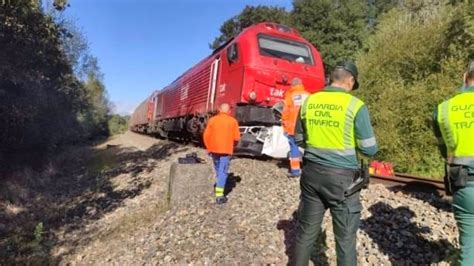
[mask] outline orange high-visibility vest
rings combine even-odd
[[[306,91],[303,85],[297,85],[291,87],[285,94],[283,111],[282,112],[282,122],[285,133],[289,135],[294,135],[296,121],[299,114],[300,107],[301,107],[305,99],[311,94]]]
[[[223,154],[233,154],[234,147],[234,143],[240,140],[240,135],[239,126],[237,120],[230,115],[222,112],[217,115],[209,119],[203,135],[204,143],[208,151],[212,153]]]

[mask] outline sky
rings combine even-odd
[[[73,21],[82,31],[88,40],[91,54],[98,58],[101,70],[104,74],[104,82],[111,100],[115,106],[114,112],[121,114],[130,114],[136,106],[155,90],[163,88],[192,66],[211,53],[209,45],[219,34],[219,29],[223,22],[239,13],[247,5],[266,5],[279,6],[291,11],[292,5],[292,0],[133,0],[69,0],[70,5],[65,12],[65,16]]]

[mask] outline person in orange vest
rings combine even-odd
[[[288,174],[289,177],[298,177],[301,175],[300,162],[300,153],[294,137],[295,131],[295,125],[299,112],[300,108],[304,101],[310,94],[310,93],[306,91],[302,83],[301,79],[295,77],[292,81],[292,85],[290,89],[285,93],[284,100],[284,105],[282,113],[282,122],[285,134],[288,139],[290,147],[290,154],[289,158],[290,164],[290,170]]]
[[[240,140],[240,135],[239,126],[237,120],[230,115],[230,105],[224,102],[220,107],[218,114],[209,119],[203,135],[204,143],[213,160],[217,180],[215,188],[216,204],[223,204],[227,202],[227,199],[224,194],[224,190],[227,179],[230,160],[233,153],[235,143]]]

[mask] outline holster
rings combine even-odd
[[[446,194],[451,195],[458,190],[462,188],[466,187],[467,183],[472,177],[470,179],[468,171],[468,167],[463,165],[447,165],[446,163],[445,168],[445,175],[444,179]]]
[[[344,192],[345,197],[348,197],[357,192],[368,187],[368,185],[370,182],[370,175],[367,164],[365,164],[362,160],[361,162],[361,167],[359,171],[355,172],[352,183]]]
[[[444,169],[445,174],[443,179],[445,188],[446,195],[450,195],[449,196],[453,195],[453,188],[451,186],[449,175],[449,166],[446,162],[445,165]]]

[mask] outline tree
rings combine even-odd
[[[7,150],[11,148],[18,149],[26,147],[41,149],[53,146],[72,134],[67,128],[75,129],[74,124],[75,111],[82,105],[79,101],[81,91],[68,63],[60,48],[60,29],[54,22],[51,17],[45,16],[36,6],[34,2],[24,0],[14,5],[9,4],[0,6],[0,61],[0,85],[2,97],[0,97],[0,123],[1,127],[0,148]],[[57,134],[63,129],[62,134]]]
[[[370,0],[340,0],[336,1],[326,0],[294,0],[293,4],[294,8],[292,12],[287,12],[284,8],[260,6],[255,7],[246,6],[241,13],[224,22],[220,29],[221,33],[210,46],[213,50],[241,32],[244,28],[256,23],[267,21],[279,23],[294,27],[301,33],[303,37],[317,47],[322,56],[327,74],[337,62],[346,59],[355,59],[355,55],[363,46],[365,40],[373,31],[377,23],[378,17],[392,8],[406,2],[402,0],[384,0],[380,1]]]
[[[334,67],[337,62],[346,59],[355,59],[355,54],[362,46],[369,33],[368,28],[368,18],[369,8],[366,0],[341,0],[337,1],[327,0],[300,0],[293,3],[294,8],[291,15],[292,25],[297,28],[304,38],[316,46],[322,56],[327,74]]]
[[[437,150],[437,143],[432,130],[432,114],[437,104],[456,93],[456,89],[461,85],[461,74],[465,69],[468,61],[474,54],[473,39],[474,35],[472,3],[466,3],[447,5],[441,1],[416,1],[414,6],[408,4],[392,10],[386,15],[382,17],[375,33],[367,42],[367,50],[357,55],[362,89],[357,93],[369,106],[377,138],[381,149],[377,158],[395,163],[397,171],[416,173],[433,176],[441,176],[443,163]]]
[[[0,159],[12,158],[11,154],[18,154],[20,159],[28,154],[35,154],[37,158],[41,158],[41,153],[46,153],[64,144],[79,142],[94,136],[107,129],[106,123],[108,114],[106,92],[101,80],[101,73],[94,58],[84,51],[88,50],[80,43],[88,43],[84,40],[72,42],[67,50],[69,31],[51,15],[44,12],[40,7],[41,1],[19,0],[13,4],[8,2],[0,6]],[[76,51],[78,55],[87,55],[88,67],[80,67],[88,72],[85,79],[79,78],[74,69],[78,57],[74,57],[74,53],[69,51]],[[3,166],[8,164],[0,163]]]
[[[111,135],[114,135],[124,133],[126,130],[127,132],[128,126],[129,116],[121,116],[117,114],[114,114],[110,116],[108,123],[109,130]]]
[[[69,6],[68,2],[70,1],[67,0],[54,0],[53,3],[54,8],[59,11],[63,11]]]
[[[283,24],[287,24],[289,21],[289,14],[284,8],[267,6],[246,6],[239,15],[237,15],[224,22],[220,29],[221,34],[216,38],[210,46],[211,49],[216,49],[228,40],[234,37],[240,33],[243,29],[256,23],[265,22],[273,22]]]
[[[108,135],[108,128],[107,123],[109,111],[109,104],[105,87],[103,83],[103,73],[101,72],[97,58],[90,54],[88,43],[83,33],[70,21],[63,19],[60,16],[55,19],[62,28],[61,42],[62,48],[75,74],[83,88],[83,100],[84,106],[78,113],[79,121],[82,127],[82,135],[87,138],[93,138],[97,136],[104,136]]]
[[[87,138],[93,138],[99,136],[108,136],[109,134],[108,126],[109,104],[106,93],[105,87],[101,79],[92,73],[89,73],[87,80],[83,84],[86,94],[86,98],[85,100],[87,105],[84,109],[79,112],[79,117],[81,117],[82,124],[84,132]]]

